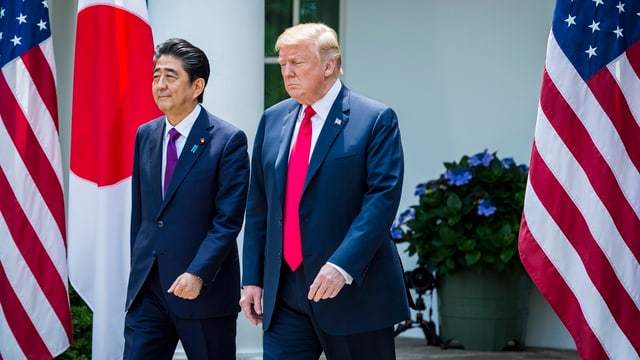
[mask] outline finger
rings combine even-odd
[[[254,316],[252,313],[252,311],[251,298],[246,296],[243,294],[239,302],[239,306],[240,305],[243,312],[243,313],[248,320],[255,325],[255,321]]]
[[[253,297],[253,301],[252,306],[254,310],[257,315],[262,316],[263,312],[262,310],[261,299],[261,295],[257,294]]]
[[[263,316],[261,315],[255,315],[255,321],[254,325],[258,325],[263,323]]]
[[[341,286],[337,286],[333,288],[329,295],[329,298],[335,298],[338,294],[342,288]]]
[[[166,291],[169,293],[173,293],[175,294],[179,281],[177,278],[172,284],[168,290]]]
[[[322,299],[328,299],[332,297],[333,296],[331,296],[334,290],[333,291],[333,286],[328,286],[325,290],[322,296]]]
[[[262,323],[262,312],[263,312],[261,303],[262,293],[262,289],[259,287],[250,285],[243,288],[242,295],[240,301],[240,305],[246,318],[253,324],[256,325]]]
[[[258,325],[258,316],[250,310],[247,312],[245,312],[245,315],[250,322],[254,325]]]
[[[256,313],[255,313],[251,304],[243,304],[245,305],[241,305],[241,307],[245,316],[253,325],[257,325],[258,323],[258,317]]]
[[[248,322],[252,323],[252,324],[257,326],[259,322],[258,320],[258,316],[253,313],[249,312],[245,312],[245,317],[250,321]]]
[[[325,291],[322,298],[325,299],[329,299],[334,297],[336,292],[336,285],[334,284],[330,284],[325,290]]]
[[[307,296],[308,300],[314,300],[317,294],[319,287],[319,286],[315,280],[310,287],[309,291]]]
[[[325,295],[327,291],[327,285],[324,283],[322,283],[319,287],[313,299],[316,302],[320,301],[322,299],[326,299],[326,297]]]

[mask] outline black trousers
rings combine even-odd
[[[236,360],[236,347],[235,343],[237,315],[216,318],[194,319],[185,319],[176,317],[168,307],[164,299],[164,291],[161,287],[156,264],[147,279],[143,289],[127,313],[125,319],[125,340],[124,359],[135,360],[143,359],[172,360],[179,339],[189,360],[204,359]]]
[[[264,333],[263,344],[264,360],[303,360],[318,359],[324,350],[327,360],[396,360],[393,326],[368,332],[342,336],[336,336],[325,333],[318,325],[309,300],[307,298],[308,288],[305,282],[302,266],[293,272],[283,263],[276,305],[269,329]]]

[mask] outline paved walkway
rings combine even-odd
[[[485,352],[479,352],[451,349],[442,350],[438,347],[426,345],[426,340],[419,338],[412,338],[400,336],[396,340],[396,345],[397,360],[422,360],[435,359],[458,360],[517,360],[521,359],[550,360],[580,360],[576,351],[566,350],[532,348],[528,348],[523,351]],[[262,354],[246,354],[238,356],[238,360],[262,360]]]
[[[444,350],[434,346],[427,346],[424,339],[416,338],[398,337],[396,340],[397,356],[398,360],[410,360],[443,359],[451,360],[466,359],[499,360],[533,359],[540,360],[580,360],[576,351],[566,350],[532,348],[528,348],[523,351],[483,352],[478,352],[453,349],[448,349]]]

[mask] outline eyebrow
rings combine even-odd
[[[163,69],[170,73],[175,74],[176,74],[177,76],[178,72],[176,69],[168,67],[155,67],[154,70],[154,74],[162,69]]]
[[[280,57],[279,55],[278,59],[279,63],[281,61],[287,62],[290,61],[305,61],[309,58],[308,57],[303,55],[297,54],[286,57]]]

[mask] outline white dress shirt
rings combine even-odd
[[[201,106],[199,105],[194,108],[195,109],[174,127],[181,135],[175,142],[178,159],[185,145],[188,136],[201,110]],[[166,160],[167,146],[169,139],[169,132],[173,127],[165,117],[165,128],[162,147],[163,149],[161,178],[161,185],[164,185],[164,178],[166,166]]]

